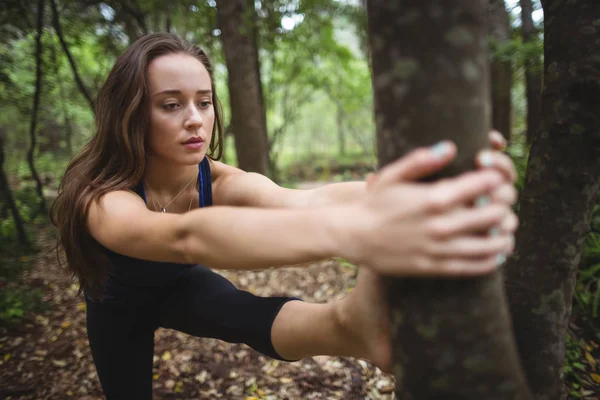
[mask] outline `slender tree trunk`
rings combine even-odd
[[[31,173],[36,185],[36,191],[40,200],[38,212],[44,215],[47,213],[47,209],[43,192],[43,185],[35,167],[34,157],[36,148],[36,132],[38,112],[41,94],[42,76],[42,41],[43,30],[44,4],[45,0],[38,0],[37,15],[36,54],[35,52],[36,68],[36,79],[30,127],[30,145],[26,156]]]
[[[371,45],[379,162],[380,166],[390,163],[416,146],[431,145],[440,140],[450,138],[458,145],[458,157],[453,164],[435,179],[473,169],[475,153],[488,146],[487,134],[490,114],[485,13],[485,2],[480,0],[406,0],[401,4],[387,0],[368,0],[369,37]],[[386,279],[393,343],[392,355],[396,381],[396,397],[402,400],[415,399],[510,400],[531,398],[522,373],[512,335],[510,318],[505,300],[500,271],[484,277],[457,279]]]
[[[171,18],[172,12],[172,2],[168,0],[168,4],[166,6],[166,30],[167,32],[171,32],[172,28],[172,16]]]
[[[338,154],[341,156],[345,156],[346,152],[346,136],[344,128],[344,113],[343,109],[339,103],[336,106],[336,117],[337,125],[338,147]]]
[[[72,125],[69,112],[66,101],[68,97],[66,96],[60,75],[59,64],[57,57],[57,53],[54,44],[50,46],[51,54],[51,58],[54,69],[55,76],[57,77],[57,84],[59,88],[59,92],[61,97],[60,101],[65,121],[65,136],[67,151],[68,156],[72,155],[73,151],[72,139],[73,133]]]
[[[268,142],[265,110],[260,83],[260,72],[258,68],[258,50],[255,40],[253,20],[255,10],[248,8],[248,0],[228,0],[218,2],[217,13],[218,24],[222,33],[222,41],[228,72],[228,81],[235,145],[239,167],[246,171],[267,174],[268,168]]]
[[[64,37],[62,30],[55,0],[50,0],[52,11],[52,17],[53,25],[58,37],[62,47],[67,57],[73,73],[76,84],[79,90],[83,95],[86,99],[92,111],[96,110],[95,109],[94,102],[91,96],[85,86],[79,75],[75,61],[72,56]]]
[[[0,194],[4,199],[4,201],[10,211],[11,212],[17,233],[17,239],[19,244],[24,247],[29,247],[30,244],[25,230],[24,223],[13,197],[7,177],[3,167],[4,165],[4,137],[3,132],[0,132]]]
[[[526,93],[527,105],[527,131],[526,136],[528,144],[531,144],[534,136],[538,131],[540,126],[542,86],[542,62],[538,57],[529,52],[525,64]],[[524,43],[530,43],[536,40],[535,37],[536,34],[532,16],[533,9],[531,0],[520,0],[522,24],[522,38]]]
[[[513,79],[512,62],[493,57],[490,68],[492,108],[492,127],[502,133],[508,141],[511,137],[512,121],[511,91]],[[509,16],[505,6],[504,0],[489,0],[488,13],[488,25],[490,37],[495,46],[501,46],[507,43],[510,39],[510,27]]]
[[[590,229],[590,221],[600,188],[600,48],[598,37],[600,15],[600,3],[595,0],[575,0],[568,3],[558,0],[544,0],[545,19],[545,39],[544,43],[545,63],[541,131],[533,137],[524,189],[520,199],[520,215],[521,225],[516,237],[517,249],[507,266],[507,287],[517,342],[530,386],[538,400],[560,399],[564,396],[561,372],[564,360],[565,338],[571,311],[572,298],[583,242]]]

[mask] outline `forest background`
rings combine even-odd
[[[47,214],[67,162],[94,132],[93,101],[115,58],[136,38],[148,32],[172,31],[204,47],[215,65],[216,85],[226,115],[225,162],[265,174],[284,186],[303,188],[328,182],[362,179],[377,166],[376,141],[364,2],[348,0],[258,0],[247,2],[252,30],[242,41],[223,33],[223,27],[237,22],[233,13],[218,9],[216,1],[86,0],[40,0],[26,4],[17,0],[7,0],[0,13],[0,336],[0,369],[10,365],[9,339],[14,332],[49,311],[47,284],[31,281],[31,271],[40,267],[45,242],[54,240]],[[519,171],[518,189],[522,190],[531,142],[539,126],[543,63],[544,15],[540,1],[490,1],[489,38],[494,125],[508,138],[508,150]],[[600,376],[597,364],[600,334],[600,204],[595,209],[581,257],[566,348],[564,371],[570,396],[580,398],[597,394]],[[249,76],[235,60],[235,54],[249,54],[256,57],[255,82],[235,82],[235,76]],[[245,108],[230,100],[246,90],[244,84],[260,87],[259,101],[248,100]],[[243,119],[261,118],[259,131],[243,130]]]

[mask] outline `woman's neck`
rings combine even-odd
[[[198,176],[198,165],[193,165],[169,164],[148,158],[146,161],[144,176],[145,185],[150,187],[153,195],[161,199],[171,199],[178,195],[188,185],[187,190],[191,187],[196,187],[193,181],[189,186],[188,184]]]

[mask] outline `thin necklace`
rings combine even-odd
[[[196,179],[197,179],[197,176],[194,176],[177,195],[165,206],[163,207],[157,197],[155,203],[155,196],[152,196],[153,203],[155,210],[159,210],[156,206],[156,202],[158,202],[158,204],[162,213],[166,213],[167,212],[167,208],[181,195],[186,188],[188,188],[191,183]],[[144,181],[145,183],[152,192],[154,192],[154,191],[145,179]],[[191,199],[190,201],[190,210],[191,208]]]

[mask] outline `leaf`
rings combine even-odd
[[[590,375],[592,379],[593,380],[595,381],[593,382],[600,383],[600,374],[596,373],[591,373]]]
[[[282,383],[290,383],[294,381],[290,378],[286,377],[283,377],[278,380]]]
[[[183,392],[183,383],[180,381],[178,381],[173,389],[175,393],[179,393]]]
[[[6,362],[11,358],[11,353],[6,353],[3,358],[3,361]]]
[[[169,351],[165,351],[162,356],[163,357],[161,357],[163,361],[166,361],[171,360],[172,356],[170,352]]]
[[[590,353],[586,351],[585,353],[585,357],[590,365],[593,367],[591,368],[595,368],[597,362]]]
[[[52,362],[55,366],[60,367],[65,367],[67,364],[67,362],[63,360],[52,360]]]
[[[86,310],[86,303],[84,302],[82,302],[77,305],[78,310],[82,311]]]

